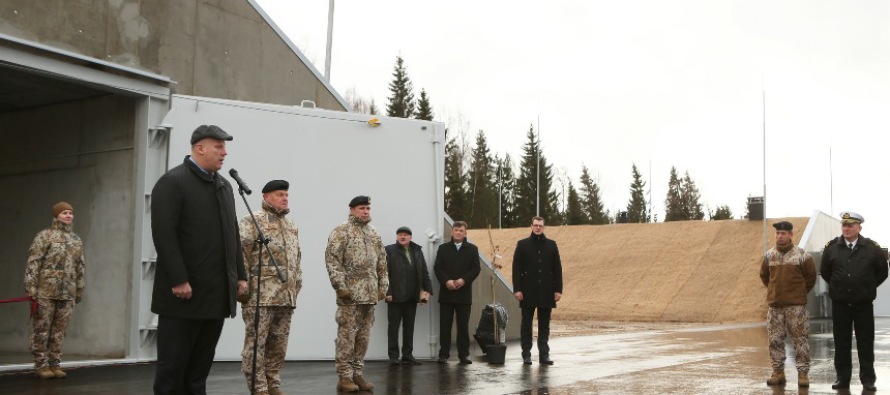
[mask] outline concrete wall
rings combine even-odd
[[[298,104],[305,99],[312,100],[324,109],[345,110],[336,95],[330,91],[248,0],[19,0],[4,0],[0,5],[0,33],[36,42],[111,62],[168,76],[176,82],[171,88],[173,93],[279,104]]]
[[[101,357],[121,357],[125,355],[129,313],[130,271],[132,259],[134,202],[133,187],[134,102],[113,94],[80,101],[0,114],[0,180],[5,193],[0,194],[0,299],[24,295],[23,278],[28,249],[35,233],[51,224],[51,206],[60,199],[70,202],[75,210],[75,231],[85,242],[87,288],[82,303],[76,307],[63,350],[67,354],[83,354]],[[28,308],[25,303],[0,305],[0,354],[21,354],[28,362],[28,337],[29,331]]]

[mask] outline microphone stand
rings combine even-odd
[[[254,328],[254,343],[252,359],[251,389],[250,391],[251,395],[255,394],[256,384],[256,372],[258,343],[260,299],[261,275],[263,248],[268,252],[271,263],[275,267],[279,280],[284,283],[285,279],[273,255],[269,249],[268,244],[271,240],[265,236],[260,227],[256,218],[247,201],[244,189],[239,186],[239,192],[250,215],[258,236],[254,243],[259,245],[258,254],[258,263],[256,273],[257,283],[255,295]],[[248,285],[250,283],[248,278]]]

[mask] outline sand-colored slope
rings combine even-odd
[[[571,320],[649,321],[722,322],[763,320],[766,314],[765,289],[758,276],[763,243],[762,222],[733,220],[729,221],[688,221],[652,224],[621,224],[602,226],[578,226],[548,227],[545,234],[558,242],[563,262],[565,295],[554,313],[554,319]],[[499,247],[505,276],[512,281],[512,259],[516,241],[529,235],[529,228],[490,231],[495,245]],[[487,230],[470,230],[469,237],[488,258],[492,249]],[[794,224],[796,244],[807,222],[808,218],[787,218]],[[768,227],[768,245],[774,245],[774,232]],[[770,224],[781,219],[769,220]]]

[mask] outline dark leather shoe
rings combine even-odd
[[[466,365],[474,363],[470,360],[471,359],[464,357],[466,358],[460,358],[460,362],[458,362],[462,365]]]
[[[878,390],[874,384],[863,384],[863,389],[866,391],[874,392]]]
[[[838,380],[832,384],[832,389],[849,389],[849,382]]]
[[[530,356],[525,356],[521,359],[523,359],[523,364],[526,365],[532,365],[532,361]]]
[[[546,356],[542,356],[544,357],[540,357],[539,362],[544,365],[553,365],[554,363],[555,362],[548,357]]]
[[[447,364],[447,358],[443,357],[439,357],[437,360],[437,363],[442,364]]]
[[[413,357],[404,357],[400,360],[402,364],[411,365],[421,365],[421,362],[416,359]]]
[[[400,365],[400,363],[398,359],[390,359],[389,362],[390,365]]]

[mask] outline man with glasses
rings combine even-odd
[[[544,218],[534,216],[531,227],[532,234],[527,238],[518,241],[514,254],[512,276],[514,288],[514,296],[519,302],[522,310],[521,329],[521,342],[523,363],[531,366],[532,322],[536,308],[538,313],[538,339],[537,344],[540,364],[551,365],[555,362],[549,358],[549,326],[552,309],[561,298],[563,289],[562,273],[560,255],[556,242],[547,238],[544,234]]]

